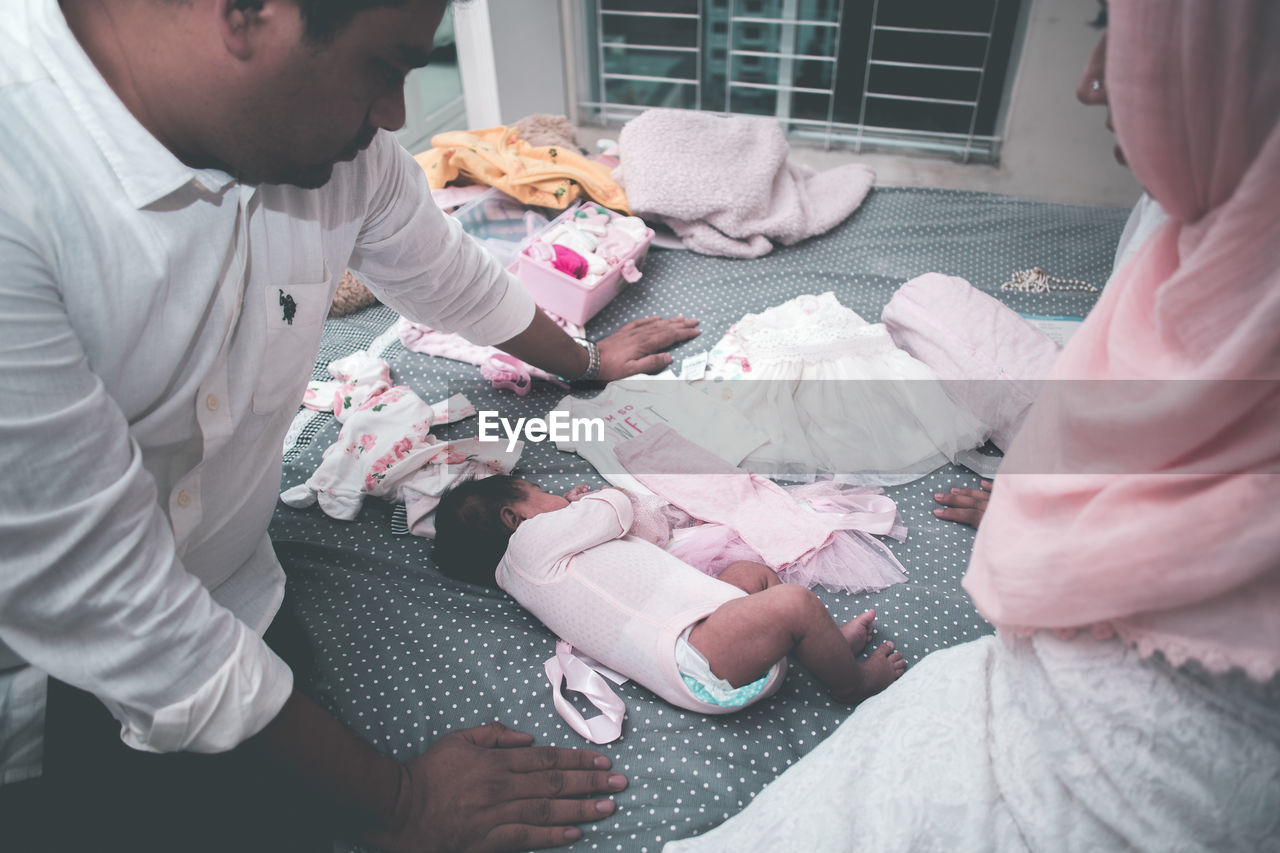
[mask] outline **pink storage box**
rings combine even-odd
[[[642,266],[655,233],[647,228],[643,239],[596,281],[590,284],[557,270],[548,263],[529,256],[527,246],[522,248],[508,268],[524,284],[540,307],[578,325],[583,325],[597,313],[629,283],[621,275],[621,267],[627,261],[633,261],[637,269]],[[578,209],[587,205],[574,205],[550,223],[539,235],[547,233],[563,222],[571,220]],[[611,220],[620,217],[616,212],[608,211]],[[598,205],[590,204],[598,210],[607,210]]]

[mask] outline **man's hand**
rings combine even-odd
[[[936,517],[969,525],[975,528],[979,526],[987,508],[993,483],[987,480],[981,480],[980,489],[952,488],[949,493],[935,493],[934,500],[948,508],[940,508],[933,511]]]
[[[600,354],[600,368],[595,379],[600,382],[607,382],[640,373],[657,373],[671,363],[671,356],[660,351],[700,334],[696,319],[647,317],[629,323],[597,342]],[[527,328],[514,337],[497,345],[501,350],[555,375],[573,378],[581,375],[588,368],[588,354],[542,311],[538,310]]]
[[[361,840],[393,853],[445,853],[525,850],[559,846],[577,841],[582,834],[575,824],[601,819],[615,812],[613,800],[579,797],[621,791],[628,784],[623,775],[609,772],[610,761],[601,754],[577,749],[529,747],[532,737],[496,723],[448,734],[420,756],[404,764],[396,811],[398,827],[371,832]]]
[[[662,351],[676,344],[690,339],[700,334],[696,319],[680,317],[666,319],[654,316],[632,321],[611,334],[597,341],[601,364],[598,376],[599,381],[606,382],[640,373],[658,373],[672,363],[672,356]]]

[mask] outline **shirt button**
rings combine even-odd
[[[206,398],[206,407],[211,411],[217,411],[220,404],[219,398],[213,394],[209,394]]]
[[[191,498],[188,492],[183,490],[176,495],[176,503],[181,508],[187,508],[190,504]]]

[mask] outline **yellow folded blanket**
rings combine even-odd
[[[499,126],[480,130],[446,132],[432,137],[433,148],[416,156],[433,189],[438,189],[459,178],[495,187],[527,204],[562,209],[567,207],[583,194],[602,205],[629,214],[625,192],[612,178],[609,167],[586,158],[573,149],[561,146],[536,147],[529,144],[512,128]]]

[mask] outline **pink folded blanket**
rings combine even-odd
[[[736,257],[759,257],[771,251],[774,241],[789,245],[833,228],[861,204],[874,180],[874,172],[864,165],[848,164],[820,173],[809,167],[788,163],[789,146],[778,122],[771,118],[740,116],[728,117],[686,110],[656,109],[645,112],[624,126],[619,139],[620,165],[613,178],[625,187],[630,209],[645,218],[659,218],[672,228],[687,248],[706,254]]]

